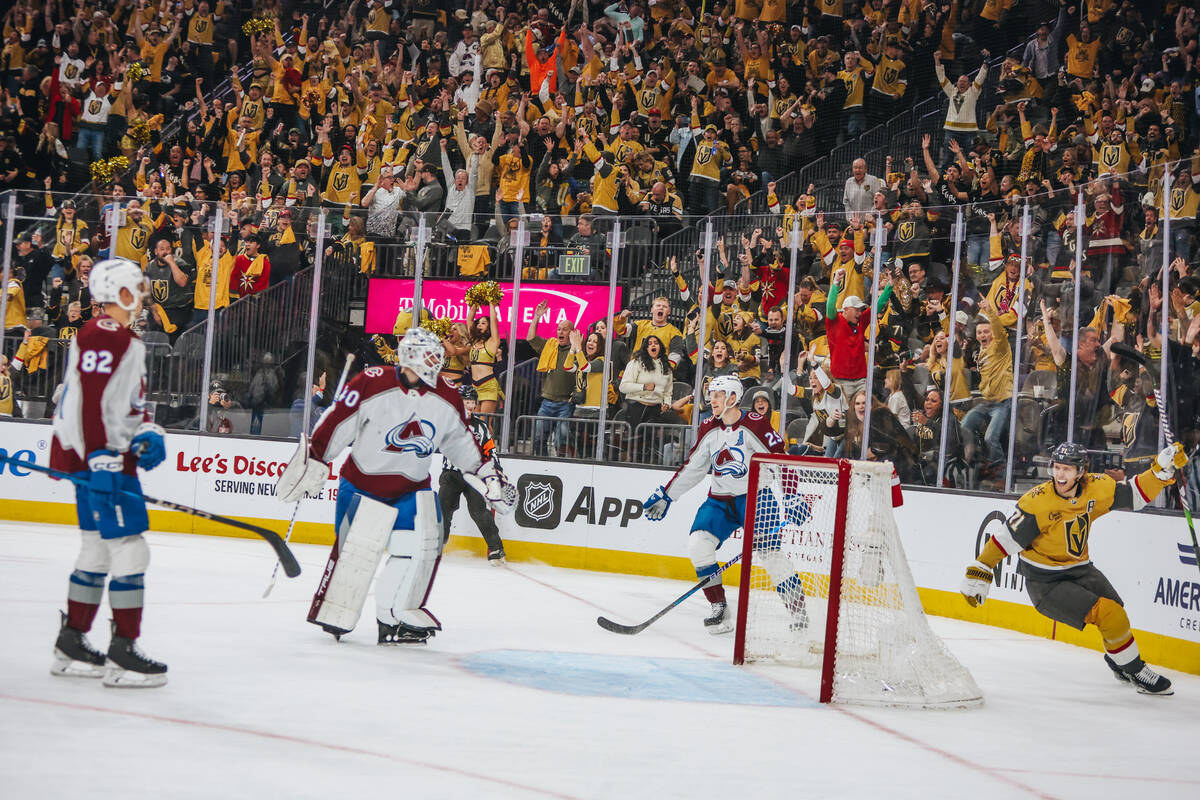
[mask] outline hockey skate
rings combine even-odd
[[[792,616],[792,620],[789,625],[790,630],[794,632],[802,632],[808,629],[809,625],[809,618],[807,613],[804,594],[800,594],[798,597],[790,596],[785,598],[785,605]]]
[[[107,655],[107,662],[103,683],[106,687],[119,688],[152,688],[165,685],[167,681],[167,665],[145,657],[138,648],[135,639],[117,636],[113,624],[113,635]]]
[[[711,635],[719,635],[733,631],[734,621],[725,600],[711,603],[711,614],[704,619],[705,628]]]
[[[506,558],[504,548],[499,548],[488,552],[487,557],[489,565],[494,566],[501,566],[506,564]]]
[[[434,628],[416,628],[401,622],[391,625],[378,620],[378,644],[382,646],[388,646],[404,644],[425,644],[428,639],[434,635]]]
[[[92,646],[82,631],[67,627],[67,615],[61,613],[60,631],[56,641],[54,652],[54,660],[50,670],[51,674],[63,677],[99,678],[104,677],[105,655]]]
[[[1143,694],[1165,696],[1173,695],[1172,683],[1169,679],[1155,671],[1141,659],[1138,659],[1131,664],[1126,666],[1125,671],[1129,680],[1139,692]]]
[[[1112,672],[1116,680],[1126,684],[1130,683],[1130,678],[1122,669],[1109,655],[1105,654],[1104,658],[1105,662]]]

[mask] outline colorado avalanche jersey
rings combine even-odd
[[[100,316],[84,324],[70,342],[67,367],[63,383],[63,390],[53,420],[53,441],[51,449],[51,467],[69,472],[85,471],[87,455],[99,450],[111,450],[125,454],[125,473],[136,475],[136,457],[129,452],[130,443],[140,424],[147,419],[144,395],[146,370],[144,344],[133,331],[107,316]]]
[[[433,455],[439,451],[458,469],[474,473],[480,468],[483,457],[478,443],[468,428],[460,396],[457,389],[440,377],[436,389],[422,384],[410,389],[402,382],[399,367],[375,367],[367,368],[345,386],[331,407],[323,413],[312,435],[309,453],[315,458],[330,463],[345,447],[352,447],[340,475],[357,488],[382,499],[392,499],[429,486],[429,473]]]
[[[685,462],[666,486],[666,492],[673,501],[678,499],[711,472],[713,476],[708,496],[723,499],[728,499],[747,494],[750,458],[757,453],[785,453],[783,437],[772,428],[769,419],[752,412],[743,414],[740,420],[732,425],[727,425],[715,417],[708,419],[699,428],[696,442]]]

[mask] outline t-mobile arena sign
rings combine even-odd
[[[592,323],[608,317],[608,284],[551,283],[526,283],[521,286],[517,333],[520,338],[525,336],[538,304],[544,301],[550,306],[538,323],[537,334],[545,338],[555,337],[559,320],[567,319],[582,332]],[[398,312],[412,311],[414,280],[376,278],[369,281],[366,315],[366,333],[371,334],[392,334]],[[466,322],[469,306],[463,295],[476,282],[463,280],[439,280],[425,279],[422,285],[422,302],[426,310],[436,318],[445,317],[455,322]],[[497,312],[503,339],[508,335],[513,285],[501,285],[503,298]],[[622,290],[617,286],[615,301],[618,312],[622,307]]]

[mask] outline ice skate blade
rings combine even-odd
[[[1141,686],[1135,686],[1137,692],[1144,695],[1158,697],[1170,696],[1174,694],[1174,690],[1173,686],[1169,687],[1163,691],[1155,692]]]
[[[716,625],[706,626],[706,629],[710,634],[715,636],[729,633],[734,630],[734,625],[731,620],[730,622],[723,622]]]
[[[103,677],[106,669],[102,666],[75,660],[57,650],[54,654],[54,661],[50,668],[50,673],[57,677],[94,679]]]
[[[413,639],[378,642],[378,646],[383,647],[418,646],[425,646],[429,640],[427,639]]]
[[[110,665],[105,671],[103,679],[103,685],[110,688],[134,689],[141,688],[156,688],[167,684],[167,673],[146,674],[132,672],[119,667]]]

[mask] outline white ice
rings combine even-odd
[[[52,678],[47,668],[78,540],[73,528],[0,522],[0,796],[4,798],[334,798],[359,796],[413,798],[922,798],[961,797],[1194,798],[1200,796],[1195,754],[1200,678],[1172,674],[1178,694],[1169,698],[1141,696],[1112,678],[1097,652],[962,622],[934,619],[934,627],[975,676],[987,698],[982,710],[937,712],[821,707],[813,702],[816,674],[809,670],[729,666],[732,638],[708,636],[699,623],[706,606],[698,595],[637,637],[613,635],[594,623],[598,614],[639,622],[682,592],[683,582],[570,570],[524,563],[498,569],[465,554],[444,558],[430,604],[445,628],[426,648],[377,648],[370,602],[358,629],[339,644],[304,620],[328,548],[295,545],[305,573],[294,581],[281,578],[269,600],[261,599],[274,561],[262,541],[153,533],[142,647],[147,654],[170,664],[168,686],[150,690],[105,689],[97,680]],[[108,645],[106,605],[90,637],[99,648]],[[639,698],[647,686],[677,700]]]

